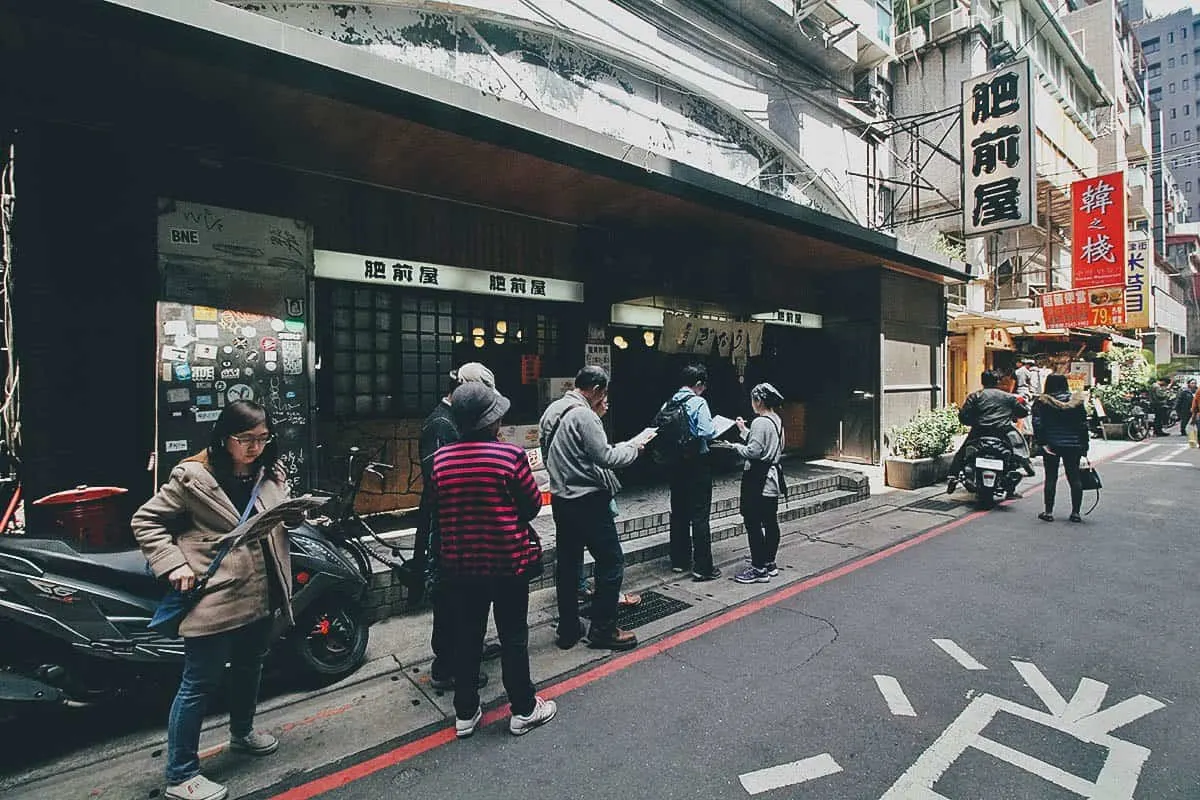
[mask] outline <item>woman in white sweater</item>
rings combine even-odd
[[[751,404],[756,415],[749,425],[739,416],[737,423],[743,443],[731,446],[745,462],[741,485],[741,508],[751,553],[751,564],[735,576],[734,580],[740,583],[767,582],[779,572],[776,563],[780,532],[777,516],[779,500],[785,492],[780,461],[784,445],[782,423],[777,412],[784,399],[778,390],[769,383],[760,383],[751,390]]]

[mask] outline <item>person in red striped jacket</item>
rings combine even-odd
[[[443,446],[434,455],[431,474],[433,507],[440,535],[438,562],[456,637],[454,645],[456,734],[461,739],[473,734],[482,716],[476,678],[490,609],[495,621],[501,645],[502,680],[512,709],[509,732],[519,736],[551,720],[557,712],[556,703],[537,696],[530,675],[527,622],[529,581],[541,573],[542,546],[530,524],[540,509],[541,497],[523,448],[496,440],[501,421],[511,402],[490,386],[475,382],[462,384],[451,394],[451,411],[461,437],[458,442]]]

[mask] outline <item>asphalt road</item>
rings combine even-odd
[[[1181,438],[1152,442],[1099,467],[1106,486],[1099,507],[1081,525],[1066,522],[1066,484],[1060,484],[1058,522],[1039,522],[1040,490],[1025,486],[1027,496],[896,553],[803,591],[780,589],[762,608],[562,694],[558,719],[522,738],[508,736],[506,720],[483,728],[470,740],[439,745],[320,796],[336,800],[412,795],[433,800],[481,796],[492,798],[745,798],[755,791],[768,798],[962,798],[1200,798],[1198,640],[1200,552],[1195,497],[1200,484],[1200,451],[1180,449]]]

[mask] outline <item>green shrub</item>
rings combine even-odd
[[[949,405],[942,408],[920,412],[906,424],[894,428],[888,435],[889,448],[893,456],[910,459],[931,458],[943,455],[949,448],[955,436],[968,430],[959,422],[957,406]]]
[[[1141,349],[1130,347],[1116,346],[1107,352],[1100,355],[1111,364],[1119,366],[1119,377],[1115,383],[1096,385],[1093,392],[1100,400],[1109,416],[1125,417],[1131,412],[1131,401],[1125,396],[1146,388],[1152,377],[1153,369]]]

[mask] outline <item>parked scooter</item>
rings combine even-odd
[[[183,641],[163,637],[146,627],[168,585],[152,576],[140,550],[106,553],[82,553],[61,539],[39,538],[36,533],[0,536],[0,636],[6,644],[0,652],[0,709],[49,703],[89,704],[140,689],[146,681],[176,681],[183,656]],[[362,459],[356,447],[349,454],[346,482],[341,492],[326,503],[326,519],[307,522],[289,531],[295,627],[287,631],[281,619],[274,630],[273,665],[315,683],[330,683],[351,674],[363,661],[370,633],[364,607],[371,572],[369,559],[376,558],[393,567],[407,567],[384,560],[359,541],[364,525],[353,508],[365,472],[382,479],[391,466]]]
[[[964,444],[963,469],[959,479],[966,489],[976,495],[980,508],[989,509],[1014,490],[1024,476],[1023,466],[1013,451],[1012,446],[1007,440],[996,436],[985,435]]]

